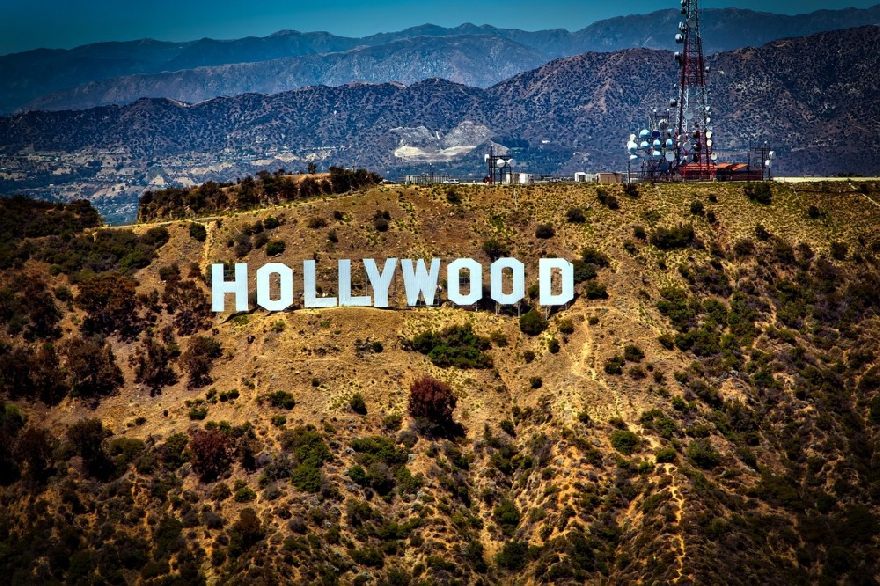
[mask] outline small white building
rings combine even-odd
[[[584,172],[576,172],[574,175],[574,181],[577,182],[587,183],[591,183],[595,181],[595,176],[591,174]]]

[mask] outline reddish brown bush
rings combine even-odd
[[[80,291],[75,301],[78,306],[87,311],[88,315],[83,324],[83,330],[88,333],[106,335],[117,334],[121,337],[129,339],[135,337],[140,329],[136,283],[133,279],[117,274],[109,273],[94,277],[80,284]]]
[[[26,463],[28,477],[32,480],[38,482],[44,481],[48,475],[50,466],[52,462],[52,455],[55,448],[55,440],[45,429],[34,427],[29,427],[20,434],[15,449],[15,454],[21,463]]]
[[[227,472],[232,462],[234,447],[230,436],[222,431],[215,429],[204,431],[197,431],[191,434],[189,447],[190,451],[190,461],[194,470],[203,482],[212,482]]]
[[[162,298],[169,313],[174,314],[174,325],[179,335],[191,335],[209,326],[210,305],[204,292],[194,280],[186,280],[172,279],[167,281]]]
[[[69,384],[72,395],[82,397],[95,397],[109,395],[116,391],[124,382],[122,373],[116,363],[114,354],[108,344],[103,344],[96,339],[82,338],[73,338],[66,344],[64,353],[66,360],[65,365],[69,375]]]
[[[411,385],[408,410],[411,416],[418,419],[424,419],[436,425],[447,427],[453,424],[452,416],[456,405],[456,399],[450,387],[444,383],[429,376],[417,380]]]
[[[196,388],[205,386],[211,383],[210,371],[214,361],[222,355],[222,346],[216,341],[209,337],[203,336],[195,336],[190,339],[188,347],[180,359],[189,372],[189,388]]]

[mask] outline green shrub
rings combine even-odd
[[[274,392],[268,396],[269,401],[271,406],[277,408],[288,410],[294,409],[296,403],[294,397],[290,392],[280,390]]]
[[[625,361],[623,357],[619,356],[609,357],[605,362],[604,366],[604,370],[607,374],[614,375],[619,375],[623,373],[623,368]]]
[[[668,250],[686,248],[692,244],[695,237],[693,226],[681,224],[677,226],[668,228],[660,226],[655,229],[651,236],[651,244],[662,250]]]
[[[558,325],[558,329],[561,334],[568,336],[574,333],[574,325],[571,319],[564,319],[559,321]]]
[[[848,246],[845,242],[835,241],[830,244],[830,254],[835,260],[842,261],[846,259],[848,252]]]
[[[360,393],[356,393],[351,397],[349,401],[349,405],[352,411],[360,415],[367,415],[367,408],[366,403],[363,397]]]
[[[643,351],[636,345],[630,344],[625,346],[624,351],[624,356],[625,360],[632,362],[639,362],[644,359],[645,355]]]
[[[601,283],[594,282],[590,282],[586,286],[584,292],[587,299],[594,300],[603,300],[609,298],[606,285]]]
[[[807,217],[812,220],[818,219],[824,216],[824,213],[815,205],[809,205],[807,213]]]
[[[560,349],[560,345],[558,340],[554,337],[548,341],[548,351],[552,354],[558,353]]]
[[[631,455],[640,446],[641,441],[638,435],[628,430],[619,429],[612,432],[610,438],[612,446],[619,452],[625,455]]]
[[[237,557],[261,541],[265,535],[259,520],[253,508],[245,508],[239,514],[239,518],[230,530],[229,549],[229,554],[233,557]]]
[[[871,420],[875,423],[880,423],[880,395],[876,395],[871,401],[870,406],[870,414]]]
[[[323,463],[331,458],[330,452],[320,435],[312,425],[300,426],[282,433],[281,440],[282,447],[291,454],[293,461],[293,468],[291,475],[293,483],[298,489],[309,492],[316,492],[320,489],[324,478],[321,470]]]
[[[281,255],[286,249],[286,245],[285,241],[281,240],[270,240],[266,245],[266,255],[272,257]]]
[[[504,544],[496,556],[496,562],[499,567],[511,571],[517,571],[521,570],[525,567],[528,560],[529,549],[526,543],[515,541],[511,541]]]
[[[462,200],[460,196],[454,188],[450,187],[446,193],[446,198],[447,202],[453,205],[458,205],[462,203]]]
[[[751,183],[747,184],[743,187],[743,191],[750,201],[768,206],[772,200],[772,194],[771,185],[765,181],[760,183]]]
[[[655,455],[655,459],[657,463],[672,463],[676,461],[677,455],[676,451],[671,447],[663,447],[657,451]]]
[[[521,316],[520,319],[519,325],[522,332],[530,336],[536,336],[546,330],[549,325],[548,321],[534,308]]]
[[[566,214],[566,218],[568,222],[578,224],[582,224],[586,222],[586,216],[581,208],[576,207],[574,208],[570,208]]]
[[[208,407],[204,405],[193,405],[190,409],[188,415],[191,420],[196,420],[200,421],[206,419],[208,412]]]
[[[193,222],[189,224],[189,233],[190,237],[199,242],[205,242],[207,233],[204,225]]]
[[[607,191],[603,188],[599,188],[597,191],[597,198],[601,204],[607,207],[612,210],[616,210],[619,209],[619,204],[615,196],[609,195]]]
[[[720,462],[720,455],[708,441],[703,439],[699,439],[691,442],[687,449],[687,454],[688,458],[701,468],[708,469],[716,467]]]
[[[552,225],[546,224],[542,224],[537,226],[535,233],[535,237],[539,239],[550,239],[555,235],[555,231]]]
[[[365,548],[355,549],[351,551],[351,559],[357,564],[372,567],[381,568],[384,564],[384,557],[380,550],[374,547],[363,547]]]
[[[451,326],[438,333],[431,331],[419,334],[409,342],[412,349],[428,356],[434,365],[441,367],[476,368],[490,368],[493,364],[490,356],[484,352],[490,349],[491,343],[489,339],[475,334],[470,323],[462,326]]]
[[[482,248],[485,254],[493,261],[494,261],[500,258],[508,256],[510,253],[509,247],[505,244],[495,239],[483,241]]]
[[[514,502],[508,499],[504,499],[497,504],[493,511],[493,518],[498,525],[504,535],[509,536],[513,535],[521,520],[521,516],[519,511]]]
[[[691,214],[701,216],[704,214],[704,204],[699,201],[693,201],[690,205],[690,210]]]

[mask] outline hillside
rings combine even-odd
[[[596,22],[578,31],[558,30],[527,31],[466,24],[453,28],[426,25],[360,38],[339,37],[325,32],[280,31],[270,36],[227,40],[203,39],[182,43],[147,40],[86,45],[68,50],[38,50],[0,56],[0,114],[25,109],[64,109],[128,103],[142,97],[161,97],[189,102],[242,93],[275,93],[309,85],[341,85],[357,81],[410,83],[434,77],[485,87],[550,60],[591,51],[617,51],[631,48],[674,49],[673,32],[679,20],[679,10],[672,9],[641,15],[629,15]],[[880,23],[880,6],[867,9],[823,10],[807,14],[783,15],[736,9],[705,9],[703,22],[707,53],[759,46],[774,40]],[[589,22],[589,14],[583,14],[582,22]]]
[[[84,205],[69,208],[1,199],[0,315],[0,570],[15,584],[50,582],[415,584],[650,583],[870,583],[880,579],[880,476],[880,375],[878,327],[880,184],[656,185],[634,191],[588,186],[409,188],[385,185],[349,195],[310,197],[246,212],[214,210],[210,217],[104,230]],[[204,276],[211,262],[283,262],[298,270],[303,259],[316,259],[323,293],[333,294],[336,258],[473,257],[488,266],[490,255],[510,254],[524,261],[530,276],[542,255],[576,260],[577,299],[542,322],[542,309],[498,312],[494,306],[399,309],[335,308],[211,315]],[[428,408],[426,384],[445,404]],[[354,294],[364,291],[365,276],[355,270]]]

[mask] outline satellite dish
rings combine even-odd
[[[679,33],[675,35],[675,42],[680,44],[683,43],[684,39],[683,35]]]
[[[718,157],[717,153],[712,153],[711,156],[711,160],[714,161],[712,162],[717,161]]]
[[[675,156],[674,152],[670,151],[668,151],[665,155],[665,160],[668,162],[674,162],[675,158]]]
[[[706,124],[708,125],[711,121],[711,117],[708,117],[707,115],[706,120]]]
[[[711,139],[713,137],[713,133],[712,130],[707,130],[706,135],[707,139]]]
[[[693,119],[694,115],[692,111],[688,110],[684,112],[684,118],[689,121]]]
[[[666,141],[665,145],[667,149],[670,149],[674,147],[674,143],[672,139],[670,138],[669,137]]]
[[[652,145],[655,149],[661,147],[661,142],[659,139],[655,139],[652,144]]]
[[[507,165],[511,167],[515,165],[516,161],[512,158],[507,161]]]
[[[639,134],[639,138],[643,140],[649,137],[650,136],[650,132],[648,130],[644,129],[642,130],[641,130]]]
[[[630,134],[629,139],[630,143],[631,142],[636,140],[636,135],[634,134]]]
[[[646,141],[642,141],[640,145],[640,148],[645,149],[649,148],[650,144]]]
[[[771,166],[771,162],[770,160],[766,160],[765,162],[765,166],[766,168],[770,168]]]
[[[671,108],[676,108],[678,103],[676,99],[671,99],[669,102],[670,109]]]
[[[631,154],[629,157],[629,158],[630,161],[634,161],[638,159],[639,158],[638,155],[635,154]]]
[[[769,154],[769,158],[771,161],[775,159],[776,158],[776,154],[775,151],[770,151]]]
[[[711,139],[707,139],[706,143],[708,147],[711,147],[713,145],[713,141]]]
[[[487,152],[484,156],[484,161],[487,162],[489,160],[490,156]]]

